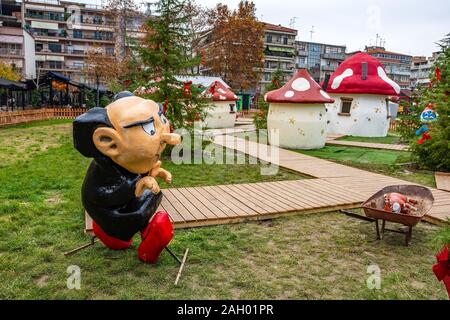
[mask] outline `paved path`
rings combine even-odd
[[[362,202],[383,188],[390,185],[410,185],[414,183],[391,177],[339,164],[329,161],[305,155],[292,151],[274,147],[270,147],[254,142],[230,136],[216,136],[215,143],[240,152],[245,153],[265,161],[273,163],[282,167],[299,173],[330,182],[338,186],[347,193],[362,196],[361,201]],[[450,216],[450,193],[440,190],[430,188],[435,198],[435,202],[433,207],[429,214],[425,217],[427,221],[440,224],[449,222]]]
[[[328,135],[327,137],[326,144],[329,145],[333,145],[346,146],[377,149],[387,150],[402,151],[407,151],[408,149],[408,145],[396,144],[372,143],[355,141],[351,141],[337,140],[337,139],[345,136],[341,135]]]

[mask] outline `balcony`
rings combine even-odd
[[[10,56],[23,57],[23,50],[21,49],[3,48],[0,48],[0,56]]]
[[[346,58],[345,54],[341,53],[324,53],[323,56],[324,59],[343,60],[342,61],[346,59]]]
[[[65,22],[64,16],[62,15],[44,14],[38,14],[26,13],[24,18],[33,19],[47,20],[54,21],[58,21]]]
[[[308,56],[308,51],[304,50],[297,50],[297,55],[302,56]]]
[[[78,34],[74,34],[72,38],[69,34],[68,38],[72,40],[86,40],[103,41],[107,41],[114,42],[114,40],[112,36],[91,35],[87,35],[83,34],[83,35]]]
[[[48,50],[43,49],[39,50],[38,48],[36,51],[36,53],[41,54],[61,54],[72,55],[85,56],[86,54],[87,53],[83,50],[77,50],[71,49],[65,48],[67,49],[56,50],[46,49]]]
[[[336,70],[338,66],[329,65],[331,66],[326,65],[322,65],[321,68],[322,71],[329,71],[334,72]]]

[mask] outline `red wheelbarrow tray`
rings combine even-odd
[[[377,220],[383,220],[402,224],[411,227],[416,226],[431,209],[434,202],[434,197],[429,189],[421,186],[411,185],[396,185],[394,186],[387,186],[375,194],[363,203],[362,207],[367,217]],[[384,208],[384,195],[391,193],[400,193],[414,200],[418,201],[417,208],[418,206],[418,211],[412,214],[394,213],[386,211],[379,208]]]

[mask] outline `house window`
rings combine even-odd
[[[267,43],[272,43],[272,35],[267,35]]]
[[[353,99],[351,98],[341,98],[341,110],[339,114],[340,115],[342,115],[349,116],[351,112],[351,108]]]
[[[229,104],[230,109],[230,113],[234,113],[232,114],[236,113],[235,108],[235,104]]]

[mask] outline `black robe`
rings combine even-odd
[[[135,194],[136,183],[144,176],[135,174],[128,171],[116,164],[110,159],[105,157],[100,157],[93,160],[87,172],[82,189],[82,203],[87,212],[106,234],[115,238],[125,241],[129,241],[136,233],[145,229],[161,202],[163,196],[161,192],[155,195],[150,191],[146,189],[141,197],[137,198]]]

